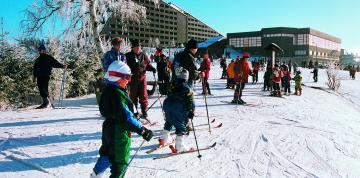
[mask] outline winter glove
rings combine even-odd
[[[139,129],[137,133],[143,137],[143,139],[147,140],[145,141],[150,141],[154,135],[152,131],[147,129],[148,128],[142,127],[143,128]]]
[[[156,73],[157,71],[154,67],[152,71],[154,73]]]

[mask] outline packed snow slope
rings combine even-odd
[[[224,89],[226,81],[220,80],[221,70],[219,66],[215,65],[212,70],[210,83],[213,95],[207,97],[210,119],[216,119],[214,125],[224,123],[221,128],[212,129],[211,136],[206,129],[207,118],[204,98],[201,94],[200,84],[196,84],[196,116],[194,120],[195,125],[199,125],[197,134],[200,147],[205,147],[217,141],[217,146],[213,149],[201,152],[202,156],[201,160],[197,158],[197,153],[176,156],[165,159],[153,160],[153,158],[171,152],[168,148],[147,155],[145,151],[156,146],[157,140],[146,143],[134,160],[128,170],[126,177],[177,177],[211,178],[236,177],[272,177],[276,178],[285,177],[327,177],[360,177],[360,80],[349,80],[347,71],[340,72],[343,77],[340,93],[336,93],[326,90],[326,78],[325,71],[320,70],[318,83],[313,83],[310,70],[302,69],[304,84],[302,97],[293,95],[282,98],[269,97],[269,92],[262,92],[262,83],[246,86],[243,99],[253,105],[249,106],[240,106],[228,104],[223,101],[232,101],[233,90]],[[59,177],[64,178],[85,178],[89,176],[98,156],[98,152],[101,142],[101,128],[103,120],[100,116],[93,94],[87,97],[65,100],[66,109],[61,109],[46,111],[25,110],[0,113],[0,178],[28,177],[39,178]],[[150,119],[161,123],[151,128],[157,137],[161,134],[163,119],[160,104],[156,103],[149,113]],[[134,133],[131,154],[133,155],[143,140]],[[195,147],[195,141],[191,133],[187,141],[190,146]],[[152,96],[149,103],[155,102],[156,96]],[[320,89],[310,88],[317,85]],[[110,175],[108,170],[104,176]],[[261,82],[263,73],[262,71],[260,77]]]

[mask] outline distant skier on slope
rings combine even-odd
[[[273,85],[273,91],[271,96],[275,96],[280,97],[282,96],[281,93],[280,85],[282,77],[282,73],[280,69],[279,68],[279,64],[275,64],[273,69],[272,72],[273,70],[272,76],[273,74],[273,81],[272,79]]]
[[[245,87],[246,83],[248,83],[248,79],[249,75],[253,75],[251,70],[249,66],[248,60],[250,57],[249,53],[245,52],[244,51],[243,57],[235,62],[235,65],[234,69],[235,73],[234,79],[236,84],[236,90],[235,88],[234,98],[232,101],[232,103],[241,104],[247,104],[241,99],[243,91],[243,90]]]
[[[50,55],[47,54],[45,45],[41,44],[38,49],[39,55],[39,56],[35,61],[33,69],[33,74],[34,80],[36,80],[39,91],[42,98],[43,102],[40,106],[36,107],[36,109],[43,109],[48,107],[52,107],[52,105],[49,99],[49,94],[48,87],[51,74],[52,68],[62,68],[66,69],[68,65],[64,64],[61,64]]]
[[[258,73],[260,69],[260,62],[257,60],[256,60],[252,63],[253,71],[253,75],[252,79],[253,79],[252,83],[255,84],[259,83],[258,82]]]
[[[173,142],[170,133],[173,126],[176,130],[175,132],[176,134],[175,147],[178,152],[183,152],[191,150],[185,143],[185,135],[188,135],[189,130],[187,128],[188,122],[189,124],[189,119],[193,119],[194,115],[195,107],[193,96],[193,91],[189,85],[188,81],[189,75],[188,71],[181,67],[175,69],[176,80],[172,81],[171,88],[166,99],[165,99],[163,107],[164,109],[166,120],[164,127],[163,134],[162,138],[159,141],[162,146],[166,145]]]
[[[282,72],[283,79],[282,83],[283,81],[285,95],[290,95],[291,93],[291,73],[288,69],[288,67],[286,64],[284,67],[283,65]]]
[[[159,84],[159,91],[161,95],[166,95],[168,90],[169,86],[171,71],[171,64],[170,66],[166,56],[163,53],[163,49],[160,47],[156,49],[155,56],[154,58],[157,65],[158,78],[157,80]]]
[[[234,72],[235,60],[231,60],[231,61],[227,68],[227,76],[228,74],[226,89],[230,89],[230,88],[234,89]]]
[[[316,65],[311,73],[313,73],[313,76],[314,82],[318,82],[318,68]]]
[[[208,82],[209,76],[210,75],[211,63],[209,59],[209,55],[207,52],[205,55],[204,53],[203,62],[202,60],[201,66],[198,70],[202,72],[203,78],[201,79],[205,80],[203,82],[202,88],[203,90],[202,95],[206,95],[206,90],[210,96],[211,95],[210,86]]]
[[[135,132],[142,136],[145,140],[149,141],[153,136],[153,132],[145,128],[134,116],[133,105],[128,95],[126,88],[127,83],[131,80],[131,70],[126,64],[120,61],[115,61],[108,67],[108,71],[105,76],[106,81],[107,83],[103,91],[99,105],[100,114],[105,118],[102,128],[102,144],[99,151],[100,157],[97,161],[90,176],[92,178],[101,178],[106,169],[110,167],[111,171],[111,175],[110,178],[118,178],[123,172],[128,164],[130,152],[131,138],[131,132]]]
[[[297,71],[295,77],[294,76],[295,84],[295,93],[293,94],[301,96],[302,94],[302,89],[301,84],[302,80],[301,73],[300,71]]]
[[[268,65],[266,70],[264,74],[264,84],[263,91],[269,91],[271,90],[272,92],[272,70],[271,65]]]
[[[226,59],[225,58],[221,58],[220,61],[220,66],[222,69],[222,74],[221,79],[226,79],[227,77],[227,72],[226,67],[227,69]]]

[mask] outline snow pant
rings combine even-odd
[[[228,78],[227,80],[227,84],[226,88],[234,88],[234,79],[232,78]]]
[[[223,67],[222,76],[221,78],[223,79],[227,78],[227,73],[226,66],[224,69]]]
[[[253,83],[257,83],[258,81],[258,71],[253,71],[253,78],[252,76],[253,80]]]
[[[272,86],[268,83],[272,82],[268,79],[264,79],[264,85],[263,89],[265,92],[265,90],[269,91],[271,87]]]
[[[281,95],[280,88],[280,83],[273,82],[273,95]]]
[[[99,151],[100,157],[97,161],[93,171],[97,174],[105,172],[106,169],[110,167],[111,171],[110,178],[119,178],[123,172],[128,164],[129,159],[130,155],[130,149],[131,143],[130,132],[125,130],[120,124],[115,124],[106,120],[105,120],[103,124],[102,133],[102,144]]]
[[[203,80],[204,80],[202,84],[203,94],[207,93],[206,92],[207,89],[208,94],[212,95],[211,94],[210,87],[209,86],[208,79],[207,78],[203,78]]]
[[[245,84],[247,83],[242,82],[238,84],[236,84],[236,86],[234,96],[234,100],[236,100],[241,99],[243,90],[245,88]]]
[[[171,131],[174,126],[175,128],[175,134],[178,135],[187,135],[188,133],[187,127],[186,127],[189,121],[188,114],[189,116],[189,111],[187,111],[183,102],[167,98],[164,102],[163,109],[164,107],[165,117],[166,122],[165,120],[164,130]]]
[[[163,95],[167,95],[167,94],[169,87],[170,83],[169,80],[170,82],[170,77],[166,75],[158,75],[159,89],[160,94]]]
[[[137,108],[138,103],[140,103],[141,110],[143,113],[143,115],[146,111],[148,107],[148,102],[147,85],[147,81],[145,76],[143,79],[137,79],[139,80],[134,79],[130,82],[129,87],[130,85],[130,97],[132,101],[136,108]]]
[[[313,76],[314,82],[318,82],[318,76],[316,75]]]
[[[286,92],[291,93],[291,88],[290,81],[285,81],[284,84],[285,94]]]
[[[37,78],[37,85],[40,93],[40,97],[41,96],[43,101],[42,105],[46,106],[47,105],[49,104],[49,98],[48,100],[49,95],[48,88],[50,77],[51,76],[40,76],[38,77]]]

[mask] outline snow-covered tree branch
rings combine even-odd
[[[34,3],[25,10],[25,18],[21,23],[24,30],[24,35],[28,37],[30,36],[34,36],[41,32],[46,28],[48,28],[47,24],[59,25],[61,23],[64,39],[80,46],[94,46],[98,54],[98,61],[104,53],[104,39],[102,39],[100,34],[103,27],[111,16],[115,16],[121,18],[121,23],[125,25],[130,22],[140,22],[146,19],[146,8],[130,0],[35,0]],[[159,0],[148,0],[154,2],[156,6],[159,4]]]

